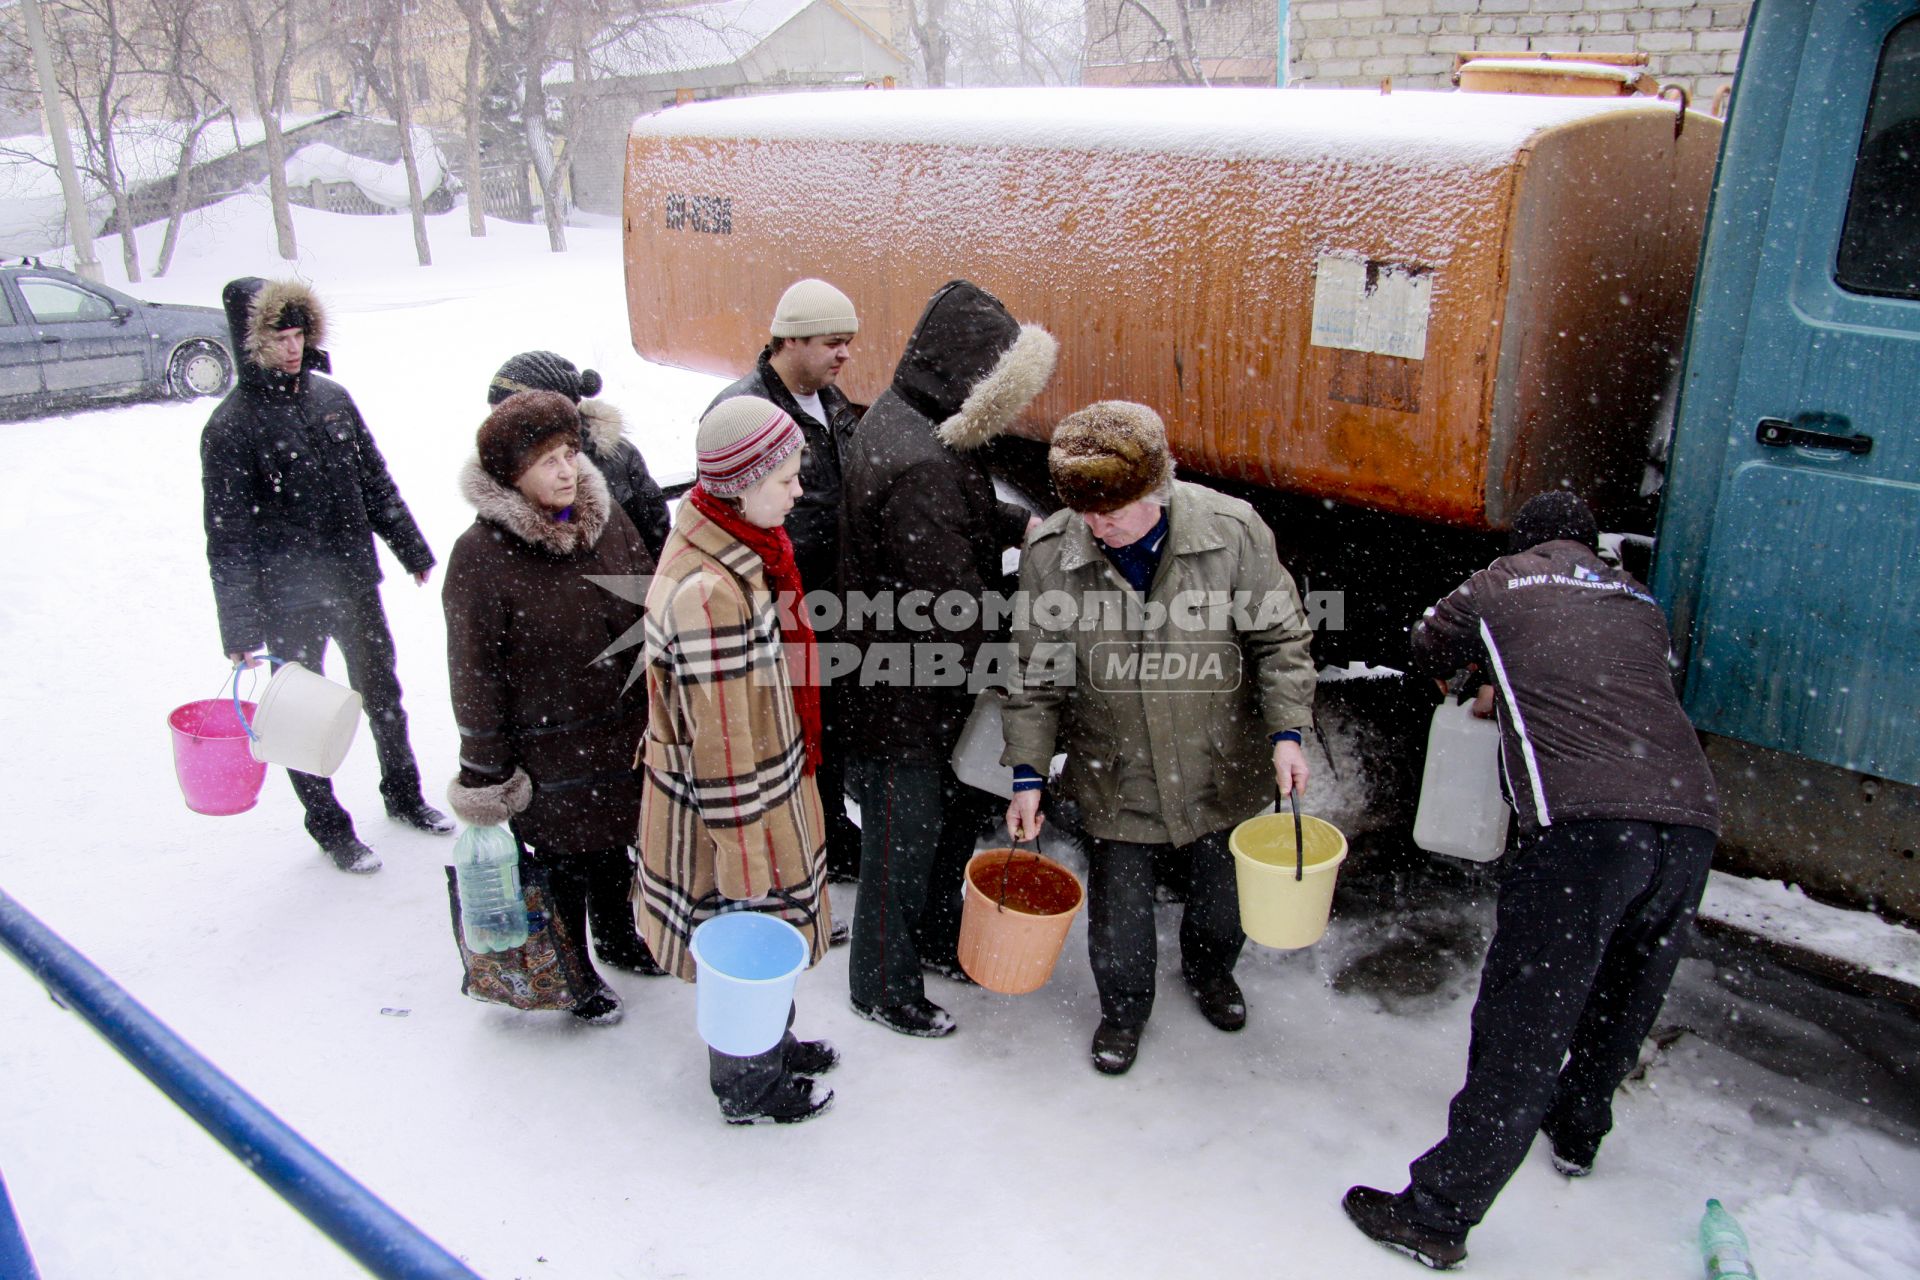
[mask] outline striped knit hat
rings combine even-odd
[[[760,482],[803,446],[804,438],[796,422],[776,405],[758,397],[742,396],[727,399],[712,407],[700,421],[696,437],[697,462],[700,485],[717,497],[736,497]]]

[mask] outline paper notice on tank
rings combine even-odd
[[[1317,260],[1311,341],[1315,345],[1421,360],[1425,354],[1432,279],[1429,268],[1366,260],[1354,256],[1323,254]]]

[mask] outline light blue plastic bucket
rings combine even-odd
[[[690,948],[698,966],[696,1013],[698,1034],[713,1049],[732,1056],[751,1056],[766,1052],[780,1042],[786,1030],[798,974],[808,965],[809,947],[798,929],[779,917],[747,911],[720,914],[695,928]]]

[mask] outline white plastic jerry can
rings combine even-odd
[[[949,759],[955,774],[963,782],[979,790],[1009,798],[1013,795],[1011,770],[999,762],[1005,746],[1002,708],[1003,694],[995,688],[983,687]]]
[[[1475,861],[1494,861],[1504,852],[1511,811],[1501,792],[1499,763],[1500,737],[1497,722],[1473,716],[1471,700],[1457,703],[1449,699],[1436,708],[1432,718],[1413,839],[1425,851]]]

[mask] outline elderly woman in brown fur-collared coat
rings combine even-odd
[[[634,656],[623,640],[637,641],[642,609],[630,596],[596,583],[598,577],[639,579],[655,567],[630,519],[612,502],[602,474],[580,453],[578,412],[563,394],[536,390],[513,396],[492,412],[478,431],[478,453],[464,467],[460,482],[478,517],[454,546],[444,592],[451,694],[461,738],[460,773],[448,792],[455,814],[471,825],[510,824],[526,855],[548,871],[554,905],[589,974],[585,943],[589,915],[601,962],[658,974],[634,927],[629,901],[633,872],[628,852],[638,816],[640,789],[633,756],[647,719],[643,691],[627,680]],[[595,974],[598,987],[573,1013],[597,1024],[618,1020],[619,1001]]]

